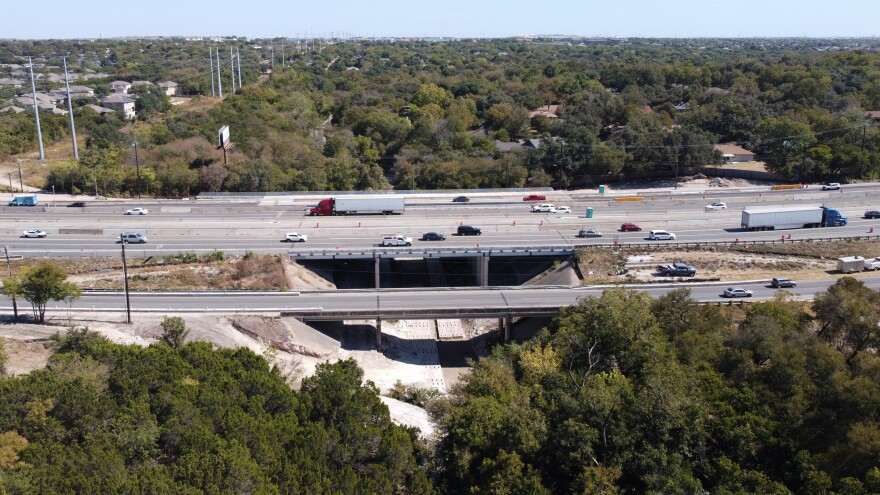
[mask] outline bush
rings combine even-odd
[[[177,348],[181,346],[188,335],[189,331],[186,328],[185,321],[180,317],[165,317],[162,322],[161,325],[163,332],[161,339],[173,348]]]
[[[217,262],[225,260],[225,254],[223,251],[219,251],[215,250],[203,256],[204,261],[209,262]]]

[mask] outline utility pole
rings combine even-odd
[[[270,45],[271,63],[271,68],[274,74],[274,50],[274,45]]]
[[[139,168],[138,149],[137,147],[139,142],[135,141],[132,146],[133,146],[135,151],[136,169],[136,187],[137,195],[138,199],[141,199],[140,178]]]
[[[21,159],[17,160],[18,165],[18,169],[20,181],[20,192],[24,192],[23,185],[23,180],[21,164]]]
[[[41,131],[41,128],[39,114],[39,106],[36,94],[33,70],[33,65],[32,58],[29,56],[29,61],[32,89],[32,95],[34,107],[38,138],[40,157],[41,162],[45,162],[45,156]]]
[[[126,243],[124,239],[123,234],[120,234],[121,254],[123,270],[124,280],[124,287],[126,310],[126,322],[131,325],[131,314],[130,305],[129,290],[126,259],[125,248]]]
[[[7,266],[7,276],[11,278],[12,274],[11,263],[8,250],[8,246],[4,246],[4,250]],[[17,304],[15,296],[11,297],[13,307],[14,315],[14,322],[18,323],[18,315]]]
[[[213,52],[210,46],[209,47],[209,63],[211,79],[211,83],[212,97],[216,97],[215,90],[214,76],[213,59]]]
[[[235,73],[235,60],[233,50],[230,46],[230,59],[231,63],[230,70],[232,82],[232,94],[234,95],[236,94]]]
[[[217,82],[218,86],[219,96],[221,99],[223,96],[222,87],[221,74],[221,70],[219,54],[219,46],[216,50],[217,64]]]
[[[283,71],[285,67],[285,55],[284,44],[284,40],[282,37],[281,44],[281,51],[282,55],[281,60],[281,70]]]
[[[67,99],[69,116],[73,150],[75,160],[79,160],[78,151],[78,146],[76,136],[74,120],[70,90],[69,79],[66,62],[66,57],[63,56],[65,76],[65,80],[67,95]]]
[[[241,66],[240,55],[240,49],[236,46],[237,62],[238,76],[238,80],[239,88],[243,87],[242,86]]]
[[[96,177],[95,180],[95,195],[96,199],[99,198],[98,186],[97,179]]]

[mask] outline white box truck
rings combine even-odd
[[[742,211],[741,228],[749,230],[766,230],[842,226],[847,225],[847,218],[842,216],[839,211],[833,208],[821,206],[796,206],[792,207],[773,207],[746,209]]]
[[[309,210],[309,214],[312,216],[368,214],[402,214],[405,210],[405,198],[402,196],[367,196],[361,197],[350,196],[346,197],[327,198],[320,201],[317,206]]]
[[[861,272],[865,266],[865,259],[861,256],[850,256],[839,258],[837,262],[837,270],[843,273],[850,273]]]

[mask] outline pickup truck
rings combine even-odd
[[[873,271],[880,270],[880,257],[874,257],[876,258],[866,259],[865,258],[864,265],[865,270]]]
[[[412,246],[412,238],[408,237],[398,234],[392,235],[383,237],[381,244],[381,246]]]
[[[696,268],[684,263],[676,262],[674,263],[660,266],[657,270],[657,274],[663,276],[696,276]]]

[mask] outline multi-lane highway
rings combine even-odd
[[[133,255],[149,255],[185,251],[221,250],[233,253],[247,251],[283,253],[290,249],[368,248],[377,244],[382,234],[402,233],[416,237],[427,231],[438,231],[449,236],[441,245],[498,247],[602,244],[642,242],[648,229],[666,229],[676,233],[678,242],[778,240],[783,232],[744,232],[739,229],[741,209],[759,205],[824,204],[838,208],[851,220],[847,227],[785,231],[793,239],[859,236],[880,228],[880,220],[860,219],[865,210],[880,207],[879,185],[845,186],[843,192],[812,189],[771,192],[768,187],[745,191],[716,190],[706,194],[643,194],[644,200],[636,202],[619,202],[597,195],[573,195],[564,191],[547,193],[547,202],[572,206],[573,214],[530,213],[531,203],[521,202],[521,195],[473,195],[470,204],[450,203],[451,197],[416,195],[408,197],[406,214],[391,216],[313,217],[304,214],[317,199],[297,196],[271,196],[240,201],[217,200],[132,202],[91,202],[87,208],[67,208],[63,202],[54,207],[46,194],[38,207],[0,207],[0,242],[15,254],[25,256],[98,256],[118,253],[115,243],[121,231],[140,231],[148,234],[149,243],[131,247]],[[484,233],[478,237],[450,236],[461,223],[481,227]],[[604,233],[604,238],[579,240],[574,234],[585,225]],[[308,243],[291,245],[280,242],[287,231],[307,234]],[[22,230],[42,229],[49,233],[44,239],[20,239]],[[635,222],[643,228],[642,232],[615,232],[622,222]],[[123,216],[124,211],[139,205],[151,210],[146,216]],[[711,201],[726,201],[727,210],[706,212],[703,207]],[[585,218],[586,207],[593,208],[593,218]]]
[[[309,313],[346,311],[351,318],[401,317],[406,314],[429,310],[439,311],[439,317],[451,317],[469,310],[478,310],[489,318],[498,314],[517,314],[517,309],[539,307],[560,307],[576,303],[579,298],[599,295],[606,287],[537,287],[481,289],[418,289],[382,291],[373,290],[272,293],[196,293],[192,294],[168,293],[131,293],[132,310],[136,312],[274,312]],[[656,297],[683,286],[691,288],[694,299],[701,301],[726,301],[719,296],[725,287],[734,285],[754,291],[754,300],[772,298],[777,291],[768,286],[767,280],[735,284],[650,284],[625,287],[643,290]],[[122,293],[88,293],[72,304],[73,311],[124,311],[124,298]],[[796,288],[787,290],[796,296],[810,298],[816,293],[826,290],[835,280],[802,281]],[[862,277],[866,284],[873,289],[880,289],[880,277]],[[67,306],[61,302],[48,304],[49,311],[67,311]],[[3,311],[11,311],[11,302],[4,298],[1,303]]]

